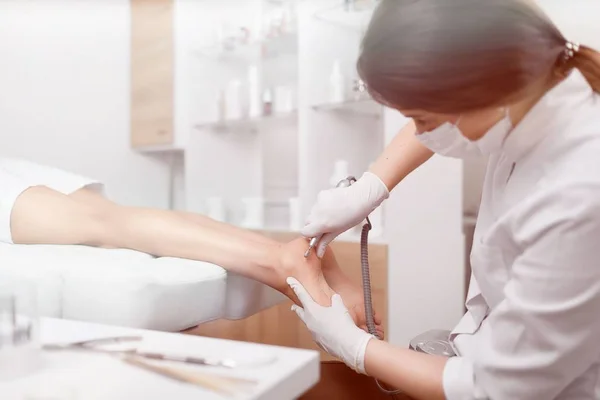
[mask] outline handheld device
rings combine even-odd
[[[311,252],[316,246],[320,240],[322,236],[318,236],[310,239],[309,244],[309,246],[306,252],[304,253],[304,257],[307,258],[310,254]],[[347,187],[353,184],[356,180],[354,177],[350,176],[340,181],[336,186],[336,188],[340,188]]]
[[[368,234],[372,227],[370,220],[367,216],[362,226],[360,244],[362,279],[364,299],[366,323],[369,333],[377,337],[382,341],[383,337],[379,337],[376,328],[372,303],[372,299],[370,277],[370,270],[368,252]],[[336,185],[337,188],[348,187],[356,182],[356,177],[350,176],[342,180]],[[316,237],[310,239],[309,247],[304,256],[308,257],[313,248],[317,245],[321,237]],[[377,385],[380,390],[389,395],[393,396],[401,393],[401,390],[389,390],[385,388],[376,380]]]

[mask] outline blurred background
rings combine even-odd
[[[122,204],[192,211],[247,228],[270,232],[296,233],[320,190],[326,189],[348,174],[360,176],[407,121],[401,114],[378,105],[367,96],[355,68],[360,40],[377,0],[0,0],[0,157],[19,157],[96,178],[106,183],[110,197]],[[462,313],[469,268],[468,255],[486,160],[463,161],[437,157],[406,180],[373,218],[372,241],[385,247],[379,294],[387,306],[389,339],[400,344],[430,327],[451,328]],[[600,49],[600,0],[537,0],[569,38]],[[358,244],[357,231],[339,240]]]

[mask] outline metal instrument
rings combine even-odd
[[[228,368],[235,368],[239,366],[234,360],[226,359],[213,359],[194,357],[190,357],[172,354],[149,352],[141,351],[137,349],[108,349],[99,347],[105,345],[141,341],[143,337],[137,336],[124,336],[120,337],[103,338],[64,344],[47,344],[42,346],[42,350],[55,351],[78,351],[100,353],[110,354],[115,355],[132,356],[155,360],[170,361],[188,364],[210,366]]]
[[[304,257],[307,258],[312,250],[317,244],[320,238],[320,235],[319,237],[315,237],[310,240],[308,249],[307,250],[304,254]]]
[[[308,250],[304,253],[304,257],[307,259],[314,247],[316,247],[322,236],[317,236],[319,237],[314,237],[310,239],[309,244]],[[350,176],[345,179],[341,180],[336,186],[336,188],[340,188],[347,187],[351,186],[355,181],[356,183],[356,178],[352,176]]]

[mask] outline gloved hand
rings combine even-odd
[[[365,374],[364,362],[367,345],[374,336],[357,327],[344,305],[340,294],[334,294],[331,307],[324,307],[315,302],[310,295],[296,279],[291,277],[286,280],[302,304],[302,308],[293,304],[292,309],[306,325],[310,331],[315,342],[331,355],[338,358],[358,373]]]
[[[306,225],[301,231],[302,236],[309,238],[322,236],[317,246],[317,254],[319,258],[323,257],[327,246],[332,241],[340,234],[357,225],[362,221],[385,200],[389,197],[389,192],[386,186],[377,175],[366,171],[354,184],[348,187],[328,189],[320,192],[316,203],[311,210]]]

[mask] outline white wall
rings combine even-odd
[[[389,199],[384,203],[386,218],[385,235],[389,244],[388,297],[388,340],[395,345],[406,346],[414,336],[431,329],[452,329],[462,315],[464,286],[464,237],[462,231],[463,164],[460,159],[436,156],[408,176],[392,193]],[[385,114],[386,143],[390,141],[407,122],[406,118],[394,110],[386,109]]]
[[[0,8],[0,156],[18,156],[94,177],[107,183],[111,196],[121,203],[165,207],[168,200],[166,164],[157,159],[135,154],[129,148],[129,91],[130,17],[128,0],[33,0],[27,1],[1,0]]]
[[[582,44],[588,45],[600,50],[600,0],[568,0],[568,2],[563,0],[536,0],[541,7],[559,27],[567,39],[580,42]]]

